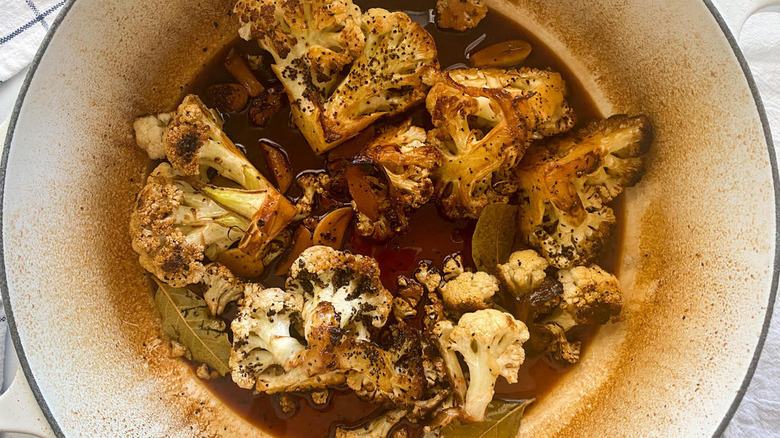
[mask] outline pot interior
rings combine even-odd
[[[614,0],[539,2],[494,0],[488,3],[536,35],[560,56],[590,93],[600,113],[649,114],[657,129],[643,182],[626,192],[625,230],[618,270],[626,297],[623,322],[602,328],[582,359],[528,415],[521,433],[528,436],[704,436],[713,434],[737,394],[760,336],[770,296],[775,248],[774,190],[766,138],[751,90],[734,53],[706,5],[699,1],[626,2]],[[230,1],[80,0],[70,4],[27,88],[7,153],[2,225],[7,299],[28,366],[58,430],[67,435],[183,436],[260,434],[213,397],[185,364],[171,357],[161,334],[148,283],[128,242],[127,221],[134,198],[146,179],[147,157],[134,144],[130,123],[136,115],[173,109],[196,74],[236,33]]]

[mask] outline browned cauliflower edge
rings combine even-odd
[[[443,72],[427,96],[426,104],[435,128],[427,134],[429,143],[439,148],[445,157],[436,176],[436,199],[444,214],[451,218],[477,218],[487,203],[506,203],[517,188],[510,172],[523,156],[532,138],[556,134],[570,128],[574,122],[574,115],[566,100],[566,86],[558,73],[526,68],[512,70],[490,69],[468,69]]]
[[[553,267],[564,268],[587,263],[595,258],[613,231],[615,219],[612,209],[606,205],[627,187],[637,184],[643,173],[643,156],[647,153],[653,138],[652,124],[646,116],[615,115],[608,119],[595,121],[566,136],[553,138],[529,151],[515,170],[516,178],[520,186],[519,232],[528,244],[539,251]]]

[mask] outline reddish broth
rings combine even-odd
[[[221,400],[252,423],[276,436],[303,438],[332,436],[338,424],[355,425],[372,416],[378,409],[370,403],[360,400],[348,390],[334,390],[326,406],[316,406],[306,394],[295,395],[299,409],[293,414],[282,414],[276,396],[260,395],[238,388],[227,376],[204,382]],[[410,275],[419,261],[432,260],[438,267],[447,255],[460,251],[466,264],[471,264],[471,236],[476,221],[448,221],[441,217],[433,205],[426,205],[411,216],[409,233],[397,236],[388,242],[378,244],[348,231],[345,248],[354,252],[375,257],[380,264],[383,283],[393,292],[397,275]],[[564,63],[541,41],[524,29],[495,11],[490,11],[487,17],[474,29],[464,32],[441,31],[432,23],[425,27],[436,40],[442,68],[469,64],[464,50],[471,45],[473,51],[510,39],[526,39],[533,48],[531,55],[523,62],[523,66],[552,69],[561,73],[568,83],[569,100],[581,123],[601,117],[588,93]],[[285,102],[281,110],[273,116],[266,127],[255,127],[249,122],[246,111],[222,115],[226,118],[224,129],[233,141],[242,147],[251,161],[266,175],[270,175],[259,146],[261,139],[278,145],[289,157],[295,174],[309,170],[323,170],[325,159],[314,154],[300,133],[290,122],[289,105]],[[543,397],[567,369],[543,357],[527,359],[520,371],[519,382],[510,385],[500,377],[496,387],[496,397],[513,400]],[[207,66],[187,91],[204,96],[209,85],[236,81],[223,67],[227,48]],[[616,233],[600,261],[601,266],[613,273],[618,266],[622,227]],[[401,0],[393,3],[396,10],[407,11],[417,21],[427,21],[428,10],[420,10],[420,1]],[[241,53],[262,54],[255,43],[237,41],[231,46]],[[430,119],[422,105],[410,113],[415,121],[425,127],[430,127]],[[255,280],[269,287],[283,285],[285,279],[271,274]],[[373,7],[387,7],[386,2],[378,0],[355,0],[363,10]],[[587,342],[598,329],[581,330],[576,336],[585,343],[584,354],[587,354]],[[623,202],[621,197],[613,204],[619,225],[623,221]],[[270,75],[261,75],[260,79],[267,88],[279,83]],[[422,435],[419,428],[409,428],[411,437]],[[298,196],[294,183],[288,195]],[[234,316],[235,308],[226,315]]]

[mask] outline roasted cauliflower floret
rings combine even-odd
[[[447,309],[460,313],[474,311],[489,308],[492,304],[492,298],[499,290],[499,281],[493,276],[484,272],[463,272],[453,279],[445,283],[441,288],[442,299]]]
[[[611,234],[615,223],[614,213],[606,204],[628,187],[638,182],[642,175],[643,159],[652,141],[653,134],[651,122],[646,116],[629,117],[625,115],[617,115],[605,120],[595,121],[568,136],[554,138],[544,144],[534,147],[523,159],[514,173],[521,188],[521,205],[519,219],[519,231],[530,246],[536,248],[554,267],[565,268],[588,263],[595,257]]]
[[[423,390],[426,383],[422,366],[422,349],[420,340],[417,334],[407,326],[399,324],[389,328],[390,343],[383,348],[374,343],[346,336],[339,348],[336,359],[341,369],[347,370],[347,385],[360,397],[378,404],[401,407],[410,407],[423,396]]]
[[[439,148],[445,156],[437,174],[436,195],[440,207],[449,218],[477,218],[487,203],[505,203],[518,188],[508,173],[516,165],[525,152],[531,138],[558,133],[570,127],[575,119],[566,99],[566,87],[558,73],[530,69],[506,70],[492,69],[451,70],[442,74],[428,95],[426,103],[435,128],[427,134],[429,143]]]
[[[273,69],[286,85],[288,93],[300,97],[312,92],[331,92],[340,79],[339,73],[357,57],[363,49],[365,38],[361,29],[361,10],[349,0],[326,1],[322,0],[283,1],[267,0],[239,0],[234,9],[238,15],[241,26],[239,33],[244,40],[257,39],[260,46],[272,55],[275,62]]]
[[[535,335],[542,338],[541,342],[544,344],[543,351],[557,361],[575,364],[579,362],[581,353],[582,341],[576,341],[572,342],[568,340],[566,335],[567,327],[564,327],[557,323],[548,322],[543,324],[536,324],[534,327]]]
[[[301,189],[303,193],[297,201],[295,207],[297,212],[296,219],[303,219],[311,216],[315,208],[318,198],[322,196],[329,188],[331,179],[327,173],[316,173],[308,172],[297,177],[296,182]]]
[[[206,266],[201,282],[204,288],[203,297],[207,304],[212,315],[217,315],[221,314],[229,303],[237,301],[243,297],[246,284],[235,276],[228,268],[218,263],[212,263]]]
[[[390,127],[380,134],[352,160],[352,164],[344,171],[345,177],[357,216],[356,227],[358,234],[377,240],[383,241],[408,230],[409,214],[430,200],[433,195],[433,183],[431,176],[441,163],[441,155],[437,148],[426,145],[426,130],[412,125],[410,120],[402,124]]]
[[[563,286],[562,303],[563,310],[571,315],[577,324],[605,324],[618,315],[622,308],[622,296],[619,282],[616,277],[595,265],[587,267],[580,266],[558,272],[558,279]]]
[[[326,2],[319,0],[294,1],[242,0],[235,6],[242,26],[241,34],[245,39],[258,38],[261,46],[274,56],[273,69],[285,88],[291,103],[293,119],[316,153],[322,153],[353,137],[380,117],[401,112],[423,100],[438,69],[437,54],[432,37],[404,13],[391,13],[382,9],[372,9],[361,15],[360,9],[349,1]],[[352,64],[345,77],[340,74],[348,64]]]
[[[406,414],[405,410],[398,409],[383,413],[377,417],[361,425],[354,427],[336,426],[335,438],[388,438],[392,428],[403,419]]]
[[[299,317],[303,304],[301,296],[289,293],[277,288],[264,289],[257,284],[249,284],[246,289],[246,295],[241,301],[238,314],[231,324],[233,335],[233,345],[229,362],[233,381],[242,388],[260,390],[266,386],[265,382],[274,381],[279,375],[289,371],[298,355],[305,347],[291,334],[291,327]]]
[[[335,317],[339,322],[339,328],[352,333],[359,339],[368,340],[370,327],[379,328],[385,325],[392,306],[392,295],[381,284],[379,267],[373,258],[341,252],[325,246],[315,246],[305,250],[293,264],[286,285],[288,291],[304,298],[303,317],[305,321],[304,334],[308,337],[312,329],[311,317],[320,303],[327,302],[335,308]]]
[[[196,95],[187,95],[172,116],[166,127],[161,140],[165,151],[165,156],[176,170],[186,175],[205,175],[205,169],[213,168],[222,176],[236,182],[247,190],[275,190],[272,185],[249,161],[222,130],[222,120],[216,111],[209,109]]]
[[[530,337],[525,325],[507,313],[491,308],[463,315],[450,333],[447,343],[448,350],[459,353],[468,367],[469,373],[468,387],[462,408],[464,417],[471,421],[481,421],[484,417],[487,406],[493,398],[495,382],[500,374],[510,383],[516,383],[520,365],[524,362],[525,356],[522,344]]]
[[[476,27],[483,18],[487,15],[488,7],[482,0],[437,0],[436,6],[437,18],[437,25],[442,28],[463,31]]]
[[[193,186],[187,178],[177,172],[167,163],[162,163],[150,175],[145,186],[138,195],[130,221],[130,233],[133,248],[139,255],[140,264],[158,278],[174,287],[181,287],[201,281],[205,269],[202,262],[205,257],[212,259],[244,237],[244,232],[249,226],[251,218],[224,205],[219,194],[208,194]]]
[[[357,58],[345,80],[337,87],[325,106],[323,124],[330,142],[353,137],[381,116],[399,113],[423,101],[439,70],[435,43],[431,35],[402,12],[389,12],[383,9],[370,9],[362,15],[362,29],[365,36],[365,45],[361,55]]]
[[[547,275],[545,271],[549,265],[546,259],[542,257],[534,250],[523,250],[512,253],[507,263],[498,266],[498,275],[513,295],[519,298],[524,296],[542,283]]]
[[[555,360],[571,363],[579,362],[582,343],[571,339],[568,332],[578,326],[604,324],[619,317],[622,306],[622,298],[618,279],[594,264],[588,267],[582,266],[554,271],[547,268],[547,275],[536,282],[534,286],[528,289],[525,280],[529,278],[524,272],[521,276],[524,293],[518,296],[523,302],[527,313],[523,318],[530,324],[530,340],[524,345],[528,354],[548,354]],[[538,255],[532,256],[532,250],[521,251],[541,266]],[[501,278],[510,289],[514,287],[515,278]],[[538,269],[537,274],[543,275],[544,271]]]

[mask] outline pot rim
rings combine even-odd
[[[767,145],[772,176],[775,206],[775,252],[773,260],[771,288],[765,316],[760,336],[746,374],[726,414],[712,436],[719,437],[729,424],[740,404],[752,380],[767,337],[777,296],[778,282],[780,275],[780,175],[769,123],[761,97],[747,62],[735,38],[727,24],[711,0],[701,0],[712,14],[735,55],[749,86],[761,123]],[[21,369],[44,416],[50,425],[55,435],[59,438],[65,435],[44,398],[41,390],[31,370],[22,345],[11,307],[5,268],[3,227],[4,223],[4,213],[0,207],[0,295],[2,299],[11,338],[18,357]],[[0,165],[0,206],[3,204],[5,194],[6,172],[11,144],[21,109],[35,73],[45,52],[63,20],[77,0],[67,0],[59,14],[51,25],[42,42],[29,68],[11,114]]]

